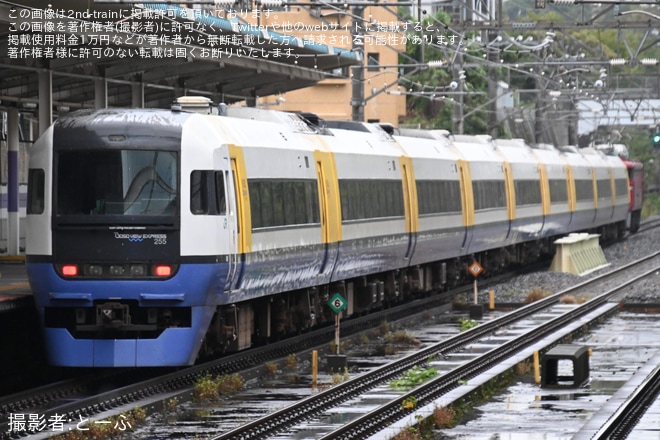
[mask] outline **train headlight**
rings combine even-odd
[[[136,277],[142,277],[146,275],[146,269],[145,265],[138,264],[134,264],[130,266],[130,272],[131,276]]]
[[[110,274],[114,276],[120,276],[124,274],[125,270],[124,266],[116,265],[111,265],[110,268]]]
[[[92,276],[100,276],[103,274],[103,270],[102,266],[98,265],[88,265],[86,269],[86,274]]]

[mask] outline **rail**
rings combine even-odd
[[[413,366],[426,363],[428,359],[435,355],[454,351],[478,338],[491,333],[495,330],[557,303],[562,296],[595,283],[602,282],[625,272],[630,269],[656,259],[660,251],[646,257],[602,275],[513,311],[501,317],[487,322],[433,345],[378,368],[366,375],[360,376],[308,397],[270,414],[212,438],[211,440],[221,440],[238,439],[242,440],[261,439],[280,432],[293,425],[318,414],[324,410],[337,405],[398,376]],[[328,439],[346,435],[350,438],[353,430],[363,431],[369,425],[368,418],[389,411],[400,413],[402,401],[414,394],[420,405],[420,388],[346,425],[323,438]],[[579,308],[590,310],[603,303],[605,299],[595,299]],[[467,377],[464,370],[459,376],[448,379],[448,375],[444,375],[435,381],[454,381]],[[506,349],[497,359],[520,347]],[[468,371],[477,369],[477,365],[470,364]],[[574,318],[575,313],[570,313],[569,320]],[[627,286],[629,282],[622,284],[619,288]],[[655,267],[646,276],[656,271]],[[488,357],[494,354],[490,351]]]

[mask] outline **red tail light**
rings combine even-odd
[[[163,277],[167,277],[171,275],[172,273],[172,267],[168,265],[159,265],[155,267],[154,272],[156,276]]]
[[[76,265],[72,265],[68,264],[70,265],[63,265],[61,269],[62,274],[65,276],[69,276],[73,277],[78,275],[78,266]]]

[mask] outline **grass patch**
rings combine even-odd
[[[278,368],[276,363],[274,362],[266,362],[264,365],[264,376],[273,378],[272,377],[276,376]]]
[[[390,332],[385,335],[385,342],[388,343],[405,344],[403,345],[421,346],[421,341],[411,335],[407,331],[401,330],[394,332]]]
[[[527,303],[531,303],[537,301],[546,297],[550,295],[550,292],[546,291],[541,288],[537,287],[535,287],[529,292],[525,300]]]
[[[438,375],[438,371],[434,367],[422,368],[418,366],[415,366],[403,373],[403,374],[400,378],[389,382],[390,388],[397,390],[404,391],[409,390],[430,379]]]
[[[577,299],[572,295],[562,295],[559,299],[559,301],[558,302],[562,304],[577,304]]]
[[[347,368],[345,368],[343,373],[336,373],[332,375],[332,385],[336,385],[343,382],[349,380],[350,376]]]
[[[295,355],[297,354],[289,354],[286,359],[285,363],[285,367],[290,370],[296,370],[298,366],[299,360],[299,358]]]
[[[241,390],[244,386],[244,380],[238,373],[227,375],[222,375],[217,377],[205,376],[201,377],[196,383],[194,387],[193,394],[196,400],[206,402],[217,401],[222,396],[232,394]]]
[[[413,427],[409,427],[409,428],[403,431],[402,431],[394,437],[394,440],[421,440],[423,439],[422,435],[417,429]]]
[[[435,407],[433,414],[433,420],[435,425],[439,428],[453,428],[456,422],[456,411],[451,407]]]
[[[460,318],[459,328],[461,332],[465,331],[477,326],[478,322],[472,319]]]

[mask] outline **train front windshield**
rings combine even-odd
[[[60,152],[57,158],[56,193],[56,214],[62,221],[68,216],[75,216],[79,221],[82,216],[88,216],[88,222],[103,222],[104,216],[113,216],[113,223],[118,217],[127,219],[136,215],[138,220],[147,216],[166,217],[175,217],[178,194],[178,161],[176,152],[166,151],[132,150],[75,150]]]

